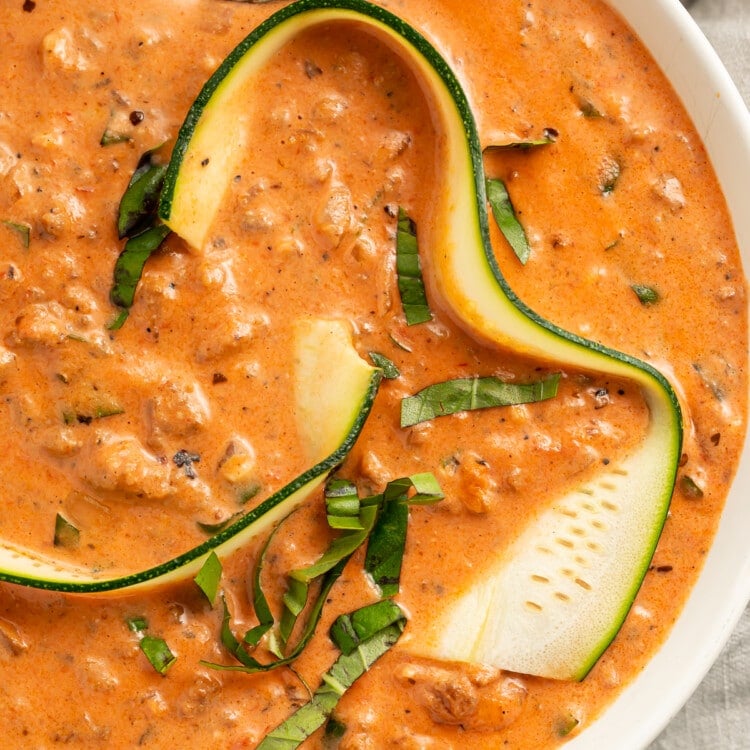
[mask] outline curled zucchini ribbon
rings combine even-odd
[[[434,631],[409,642],[410,649],[433,657],[487,662],[511,670],[564,679],[582,679],[618,631],[646,573],[667,514],[681,450],[682,430],[679,402],[665,377],[649,364],[566,331],[538,315],[514,294],[502,274],[490,243],[482,150],[473,114],[461,84],[444,59],[421,34],[390,12],[361,0],[301,0],[278,11],[238,45],[204,87],[185,121],[166,175],[159,210],[162,221],[194,247],[202,248],[247,138],[236,112],[246,112],[245,86],[282,47],[301,33],[322,24],[350,24],[380,39],[409,65],[421,82],[441,132],[439,157],[442,165],[432,189],[431,225],[421,244],[431,256],[432,287],[456,320],[477,336],[557,367],[562,365],[631,380],[640,390],[651,412],[648,427],[638,447],[630,455],[604,469],[588,486],[574,489],[543,510],[510,549],[496,555],[481,577],[435,618]],[[583,540],[573,528],[585,530]]]

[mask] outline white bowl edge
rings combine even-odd
[[[679,711],[711,667],[736,626],[750,598],[750,444],[746,435],[742,457],[715,539],[698,580],[666,642],[634,682],[630,684],[602,716],[566,746],[572,750],[630,750],[646,747]],[[750,267],[750,114],[720,59],[679,0],[607,0],[630,25],[651,52],[685,106],[703,140],[726,197],[745,269]]]

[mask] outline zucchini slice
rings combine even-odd
[[[608,468],[590,484],[566,495],[542,512],[510,549],[499,553],[481,578],[447,605],[429,633],[413,634],[407,648],[436,658],[487,662],[506,669],[560,679],[582,679],[617,633],[642,582],[666,518],[681,450],[682,428],[679,403],[667,380],[648,364],[565,331],[535,313],[513,294],[499,269],[489,239],[482,152],[473,115],[463,89],[447,63],[424,37],[388,11],[360,0],[300,0],[275,13],[237,46],[202,89],[180,132],[166,176],[159,211],[162,220],[192,246],[201,249],[245,143],[241,115],[249,106],[243,94],[245,85],[282,46],[302,31],[321,23],[346,22],[373,33],[400,55],[420,78],[442,132],[443,164],[430,213],[431,265],[437,292],[454,319],[478,337],[552,363],[628,378],[638,385],[650,409],[650,424],[637,449],[617,466]]]
[[[341,463],[357,439],[372,406],[380,380],[380,371],[363,360],[354,349],[348,324],[338,320],[304,319],[296,324],[294,352],[295,398],[297,421],[311,467],[238,520],[202,544],[162,564],[140,572],[115,575],[95,574],[90,570],[0,540],[0,580],[43,589],[77,593],[135,591],[185,579],[198,573],[211,551],[223,557],[236,550],[258,535],[265,533],[320,487],[333,469]],[[333,371],[337,388],[321,387],[320,382],[330,382]]]

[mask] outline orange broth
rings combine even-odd
[[[746,286],[726,207],[699,137],[652,59],[621,20],[598,0],[463,3],[453,0],[382,3],[425,34],[451,64],[469,93],[483,145],[536,138],[552,128],[559,136],[547,147],[487,155],[487,173],[504,179],[533,248],[523,267],[493,228],[494,251],[513,289],[534,309],[566,329],[649,361],[669,377],[684,404],[685,451],[669,518],[644,585],[617,639],[582,683],[544,680],[477,665],[442,664],[410,656],[409,642],[552,499],[637,443],[648,419],[647,407],[631,383],[565,369],[555,400],[460,414],[400,429],[399,401],[429,384],[483,374],[526,383],[557,369],[474,340],[455,325],[431,286],[429,258],[422,259],[434,321],[407,327],[395,285],[395,207],[404,206],[416,222],[422,247],[430,244],[430,186],[440,166],[441,142],[427,100],[412,72],[383,43],[350,26],[330,25],[304,33],[283,49],[247,91],[249,144],[206,245],[197,253],[173,235],[148,262],[129,318],[120,331],[110,332],[112,266],[122,246],[114,226],[117,205],[142,152],[172,139],[203,82],[233,47],[278,5],[168,0],[99,4],[39,1],[7,10],[0,21],[2,106],[0,113],[0,220],[30,226],[28,249],[12,226],[0,225],[1,416],[6,438],[0,535],[49,553],[56,513],[73,519],[82,532],[79,548],[59,553],[96,570],[136,570],[163,562],[207,538],[201,527],[231,518],[243,493],[260,502],[306,468],[295,427],[289,367],[291,326],[296,318],[313,315],[350,320],[359,352],[381,351],[399,367],[400,378],[384,381],[362,435],[339,472],[365,493],[380,491],[389,479],[424,471],[434,472],[447,497],[437,505],[412,509],[399,600],[410,619],[403,639],[342,697],[335,716],[347,727],[338,748],[552,748],[584,729],[642,668],[673,624],[710,544],[742,444],[746,420]],[[199,661],[231,663],[219,640],[220,606],[211,608],[191,581],[137,596],[82,597],[0,585],[0,699],[7,747],[251,747],[302,703],[336,656],[325,631],[335,616],[374,599],[359,552],[330,594],[317,635],[292,669],[251,676],[211,670]],[[330,538],[320,494],[283,525],[269,554],[268,588],[276,603],[287,571],[313,561]],[[250,573],[263,539],[224,560],[223,590],[238,634],[253,625]],[[178,658],[164,677],[150,667],[126,621],[142,615]],[[645,307],[631,289],[635,283],[657,288],[660,302]],[[197,456],[190,472],[172,460],[181,449]],[[99,143],[105,131],[127,137],[106,146]],[[304,747],[331,746],[318,731]]]

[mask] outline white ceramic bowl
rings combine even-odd
[[[594,724],[565,746],[573,750],[636,750],[647,746],[670,721],[692,694],[715,660],[737,624],[750,596],[750,440],[746,437],[741,463],[727,502],[715,540],[698,581],[667,641],[641,674]],[[750,265],[750,113],[718,57],[679,0],[608,0],[632,27],[647,46],[681,98],[705,144],[727,200],[746,272]]]

